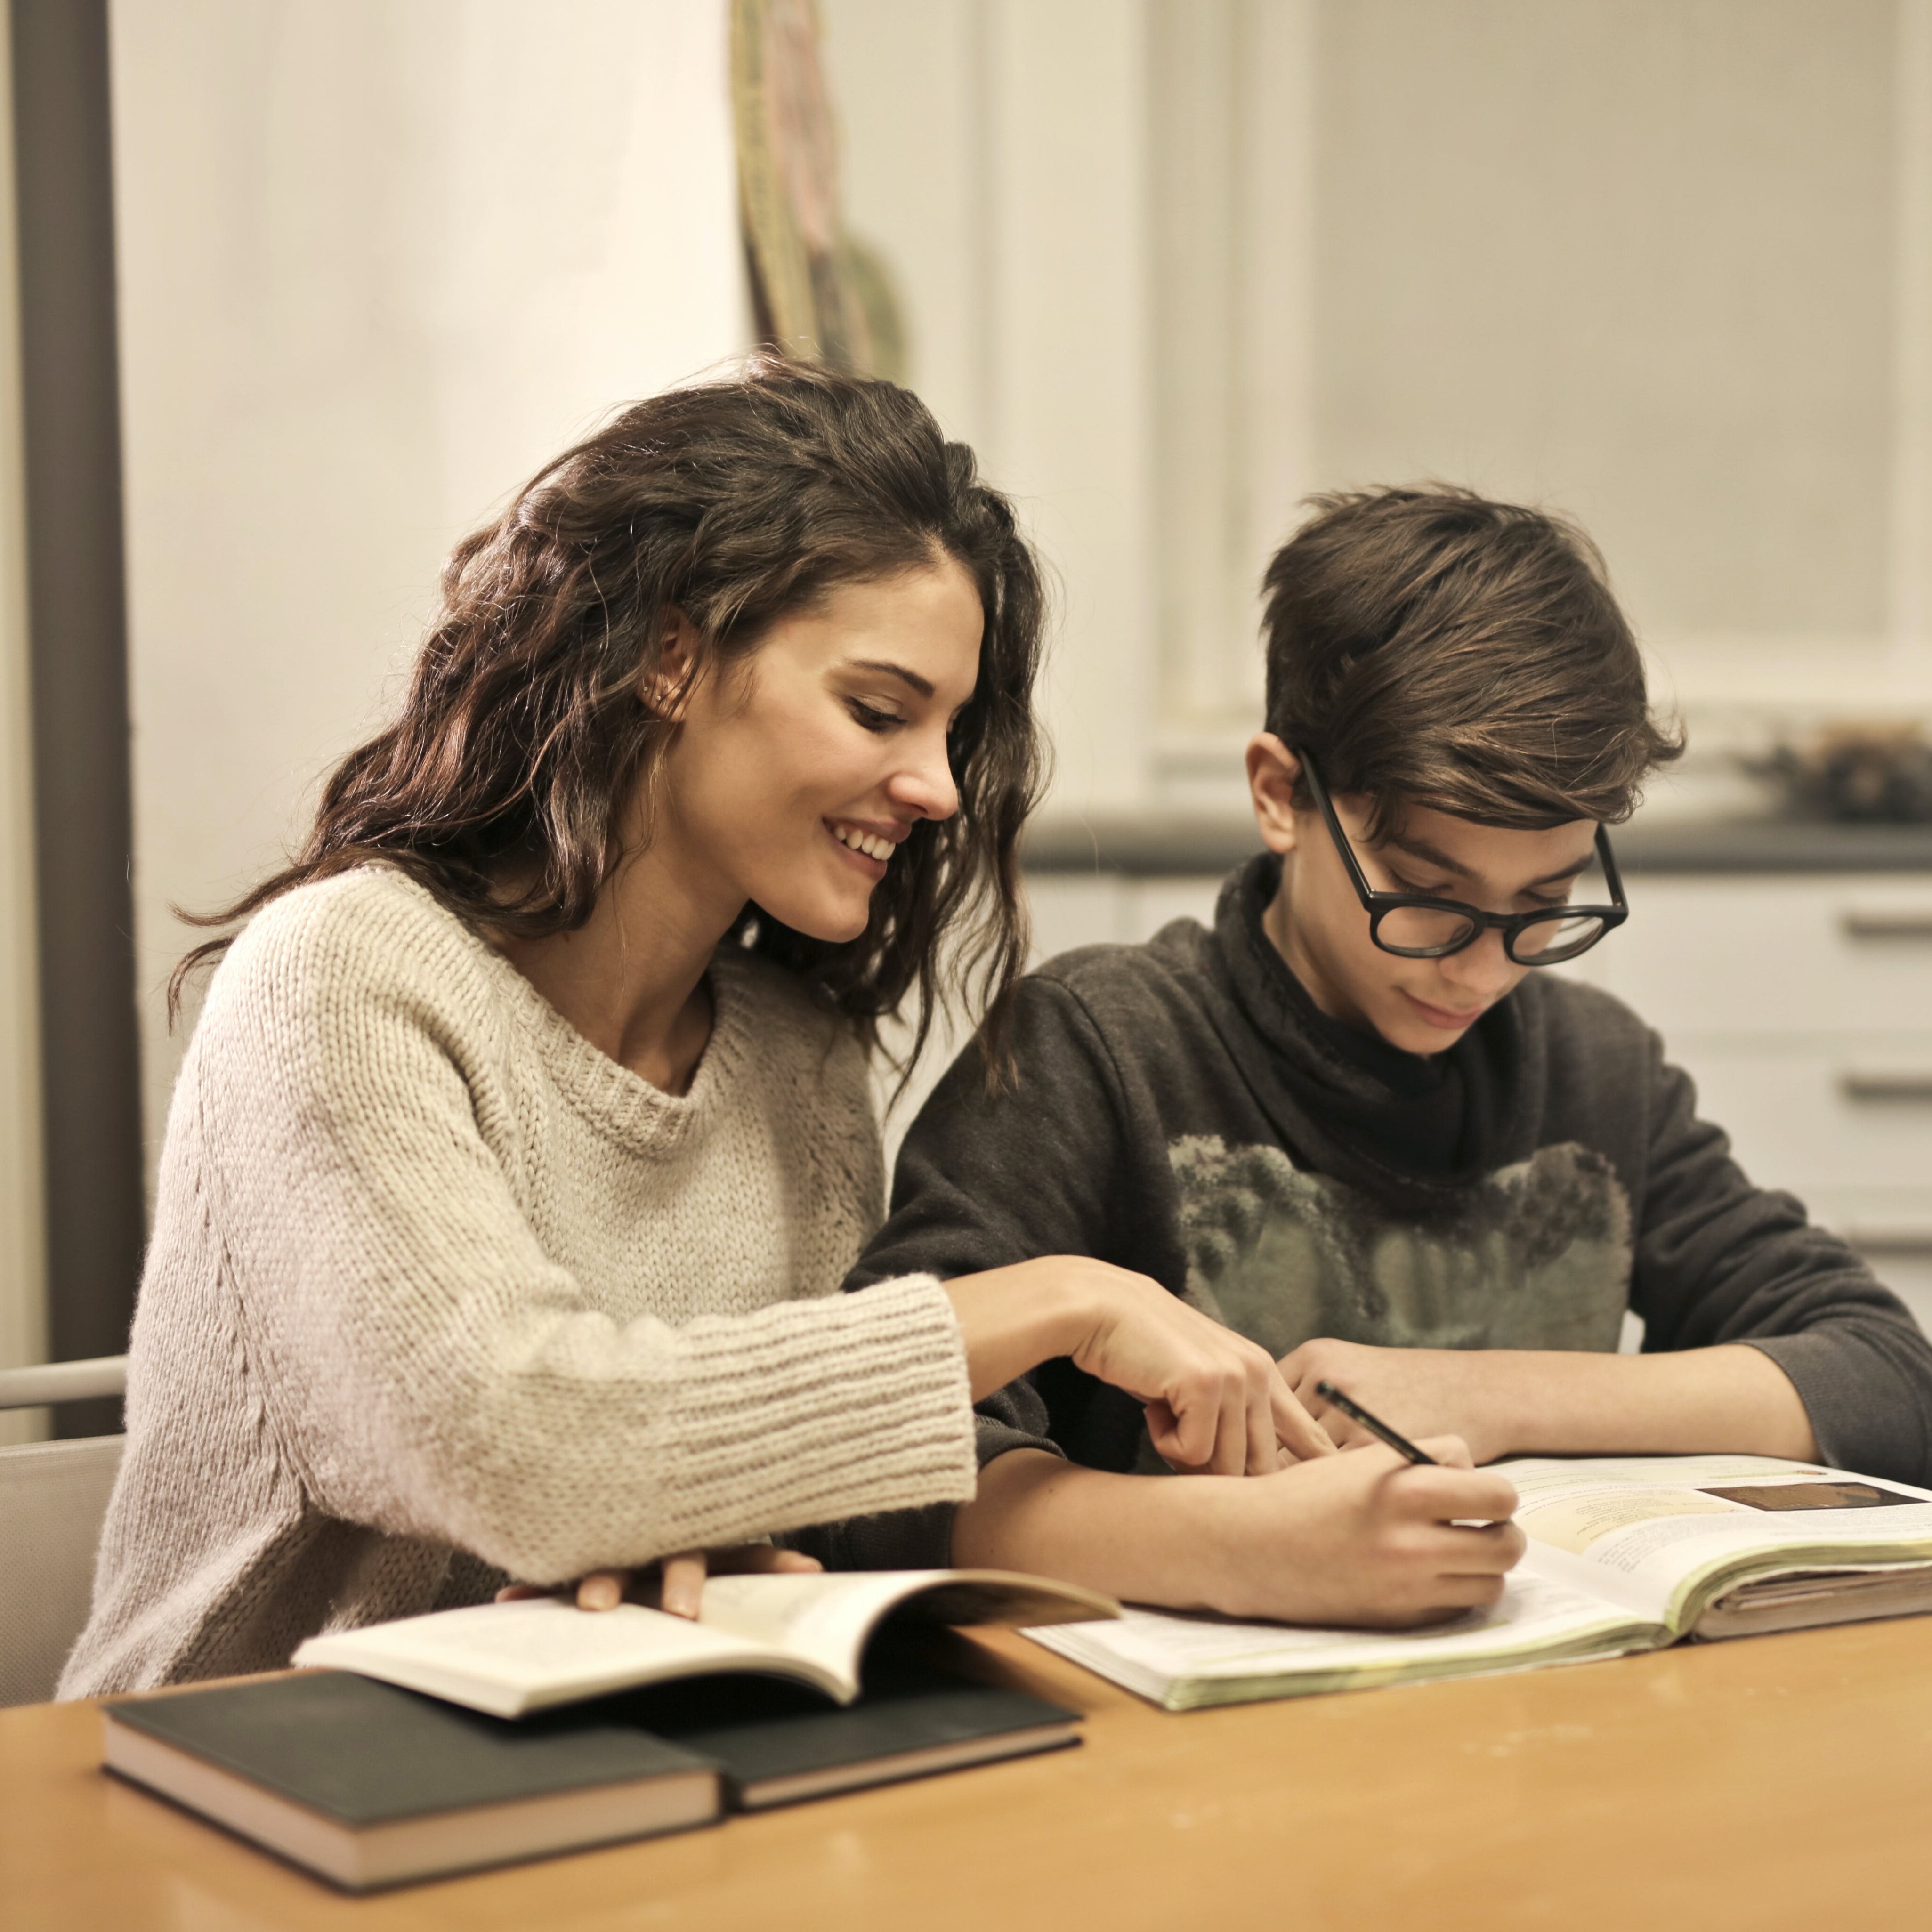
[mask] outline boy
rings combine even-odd
[[[1932,1474],[1932,1351],[1902,1306],[1790,1198],[1753,1188],[1650,1032],[1613,998],[1544,969],[1614,937],[1627,913],[1605,827],[1629,817],[1646,772],[1681,751],[1649,716],[1639,652],[1586,538],[1552,518],[1454,490],[1387,490],[1328,496],[1267,572],[1267,725],[1246,753],[1252,803],[1266,850],[1227,882],[1212,932],[1178,921],[1142,947],[1089,947],[1050,963],[1024,983],[1016,1027],[1016,1085],[990,1095],[976,1053],[962,1058],[925,1108],[900,1154],[892,1214],[850,1285],[928,1269],[945,1277],[1049,1253],[1080,1252],[1140,1270],[1271,1349],[1302,1400],[1345,1446],[1365,1438],[1315,1392],[1324,1376],[1410,1435],[1460,1436],[1478,1463],[1510,1454],[1737,1451],[1812,1458],[1919,1482]],[[980,1493],[950,1525],[952,1558],[1068,1575],[1142,1600],[1277,1616],[1400,1622],[1493,1594],[1496,1581],[1457,1594],[1441,1575],[1447,1519],[1382,1450],[1319,1460],[1260,1479],[1160,1483],[1132,1402],[1057,1362],[982,1404]],[[1646,1320],[1646,1354],[1615,1354],[1625,1307]]]

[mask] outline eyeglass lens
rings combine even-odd
[[[1520,963],[1532,962],[1551,964],[1573,956],[1594,944],[1606,930],[1606,921],[1597,916],[1580,914],[1540,919],[1520,928],[1514,936],[1508,950]]]
[[[1478,928],[1473,922],[1456,914],[1428,908],[1396,907],[1383,911],[1375,934],[1378,944],[1385,948],[1420,955],[1436,955],[1460,949],[1474,938]]]
[[[1437,957],[1459,950],[1474,941],[1480,928],[1466,916],[1444,910],[1420,907],[1396,907],[1381,912],[1375,930],[1375,940],[1383,949],[1415,956]],[[1606,929],[1606,921],[1592,914],[1554,914],[1520,928],[1509,940],[1508,951],[1520,964],[1554,964],[1576,956],[1595,943]]]

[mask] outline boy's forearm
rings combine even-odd
[[[998,1456],[980,1471],[977,1496],[955,1514],[951,1555],[956,1565],[1011,1569],[1076,1583],[1136,1601],[1178,1608],[1208,1608],[1214,1594],[1201,1569],[1198,1517],[1184,1506],[1191,1490],[1201,1502],[1212,1478],[1162,1478],[1111,1474],[1066,1462],[1042,1450],[1018,1449]]]
[[[1584,1352],[1413,1349],[1352,1344],[1325,1338],[1305,1344],[1282,1360],[1283,1373],[1304,1401],[1321,1412],[1317,1384],[1325,1378],[1406,1434],[1460,1436],[1479,1463],[1514,1454],[1753,1453],[1811,1460],[1820,1451],[1804,1405],[1786,1372],[1762,1350],[1738,1343],[1634,1357]],[[1322,1418],[1346,1442],[1363,1433],[1332,1412]]]
[[[1748,1345],[1729,1345],[1634,1357],[1562,1352],[1498,1352],[1496,1358],[1496,1393],[1506,1420],[1507,1453],[1588,1454],[1731,1452],[1814,1460],[1820,1453],[1808,1415],[1790,1379],[1769,1356]]]
[[[1509,1522],[1516,1494],[1502,1477],[1467,1468],[1457,1443],[1430,1438],[1436,1466],[1413,1468],[1386,1448],[1318,1456],[1265,1475],[1247,1478],[1124,1476],[1065,1463],[1040,1450],[1014,1450],[982,1470],[979,1496],[956,1515],[952,1553],[956,1563],[1018,1569],[1082,1584],[1139,1604],[1291,1622],[1406,1628],[1494,1602],[1524,1546],[1521,1532]]]
[[[1769,1357],[1748,1346],[1730,1345],[1649,1355],[1615,1355],[1580,1352],[1476,1351],[1460,1358],[1462,1419],[1431,1417],[1427,1424],[1463,1434],[1482,1461],[1507,1455],[1734,1453],[1814,1460],[1819,1450],[1805,1408],[1790,1380]]]

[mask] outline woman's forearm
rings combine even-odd
[[[1072,1353],[1094,1325],[1097,1308],[1095,1297],[1084,1292],[1085,1279],[1076,1270],[1054,1270],[1030,1262],[956,1278],[945,1283],[964,1345],[972,1399],[976,1402],[1044,1361]]]
[[[1144,1406],[1153,1446],[1171,1465],[1228,1474],[1270,1473],[1278,1467],[1282,1446],[1298,1458],[1332,1453],[1334,1445],[1295,1400],[1266,1350],[1185,1304],[1151,1278],[1085,1256],[1057,1255],[956,1279],[946,1285],[964,1344],[970,1390],[976,1401],[1048,1360],[1064,1356],[1095,1378],[1123,1390]]]

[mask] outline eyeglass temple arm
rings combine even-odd
[[[1345,863],[1353,885],[1365,909],[1372,909],[1378,894],[1371,885],[1334,808],[1327,788],[1308,752],[1300,747],[1292,747],[1332,839]]]
[[[1611,845],[1606,826],[1600,822],[1596,829],[1595,840],[1596,848],[1603,864],[1606,884],[1610,889],[1614,905],[1619,909],[1627,909],[1627,902],[1620,874]]]

